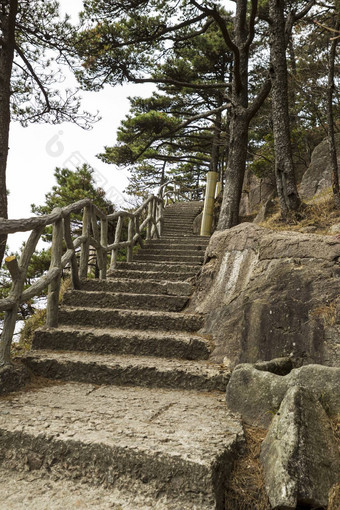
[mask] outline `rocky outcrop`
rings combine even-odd
[[[278,375],[272,372],[257,368],[257,364],[241,364],[234,369],[227,387],[226,396],[228,407],[233,411],[241,414],[244,421],[249,424],[261,427],[268,427],[273,417],[278,410],[287,391],[293,387],[308,387],[322,404],[329,415],[336,416],[340,413],[340,368],[317,365],[309,365],[294,369],[286,375]]]
[[[275,232],[247,222],[228,230],[215,232],[206,250],[205,263],[196,284],[196,289],[189,309],[193,311],[206,313],[206,321],[201,333],[211,335],[215,346],[211,357],[212,361],[228,363],[231,368],[240,363],[253,363],[259,360],[269,360],[279,357],[289,357],[295,360],[295,364],[317,363],[330,366],[340,366],[340,345],[337,333],[337,298],[340,293],[340,241],[334,236],[323,236],[293,232]]]
[[[268,201],[268,199],[272,196],[276,189],[275,180],[270,178],[259,178],[251,171],[247,170],[245,175],[241,199],[240,206],[240,216],[247,216],[252,214],[257,211],[260,205]]]
[[[327,506],[329,490],[340,480],[340,456],[338,446],[325,411],[312,392],[305,388],[293,386],[287,392],[278,412],[273,419],[267,435],[262,445],[260,458],[264,468],[266,490],[271,504],[272,509],[294,510],[305,505],[309,508],[323,508]]]
[[[332,185],[332,174],[328,140],[324,139],[313,151],[310,165],[304,174],[301,183],[299,192],[302,198],[308,199],[313,197]],[[340,165],[340,132],[336,136],[336,142],[339,167]]]

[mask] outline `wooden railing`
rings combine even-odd
[[[204,198],[205,186],[203,187],[192,188],[178,184],[175,180],[170,180],[161,185],[158,191],[158,197],[162,198],[165,206],[169,205],[170,203],[174,203],[181,200],[186,201],[191,201],[200,194],[202,195],[202,199]]]
[[[0,234],[5,234],[32,231],[19,260],[13,256],[5,260],[12,279],[12,286],[8,297],[0,300],[0,311],[6,311],[0,343],[0,366],[11,364],[10,349],[20,304],[38,295],[48,287],[46,324],[50,327],[58,327],[58,309],[61,278],[64,269],[70,266],[73,288],[79,290],[82,278],[87,278],[91,246],[96,250],[96,262],[101,280],[107,276],[108,254],[111,253],[109,269],[114,269],[117,263],[118,251],[124,248],[128,263],[133,260],[133,249],[136,244],[143,248],[144,239],[148,240],[161,235],[163,215],[163,199],[159,196],[151,196],[134,212],[121,211],[108,215],[101,210],[88,199],[81,200],[64,208],[57,208],[49,215],[16,220],[0,219]],[[46,227],[52,225],[51,261],[49,271],[28,288],[24,290],[29,263],[38,243]],[[83,217],[80,236],[71,230],[71,215],[82,213]],[[114,241],[109,245],[108,225],[114,225]]]

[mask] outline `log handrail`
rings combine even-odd
[[[46,325],[50,327],[58,327],[58,306],[61,275],[66,266],[70,268],[73,288],[79,290],[81,278],[87,278],[91,248],[96,251],[95,259],[100,279],[106,279],[108,253],[111,253],[110,271],[116,267],[119,249],[127,248],[126,259],[130,263],[133,259],[133,247],[138,244],[143,249],[144,239],[149,240],[154,237],[160,238],[162,230],[164,204],[162,197],[151,195],[134,212],[120,211],[108,215],[88,199],[84,199],[62,208],[56,208],[49,215],[13,220],[0,218],[0,234],[32,231],[19,259],[13,256],[7,257],[5,261],[12,279],[12,285],[8,297],[0,300],[0,311],[6,311],[0,343],[0,366],[11,364],[10,349],[20,304],[39,294],[48,287]],[[24,290],[29,263],[46,226],[53,226],[51,250],[51,261],[49,270],[28,288]],[[83,212],[81,234],[76,237],[71,230],[71,215]],[[108,234],[108,225],[115,223],[114,242],[109,243]],[[80,248],[80,260],[76,255]],[[128,224],[124,231],[126,219]]]
[[[205,186],[195,188],[191,188],[178,183],[176,180],[169,180],[162,184],[158,189],[157,196],[163,200],[165,206],[171,203],[177,202],[181,199],[186,200],[192,200],[193,193],[198,192],[202,192],[203,196],[205,191]],[[168,187],[173,184],[173,188]]]

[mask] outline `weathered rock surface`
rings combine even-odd
[[[332,305],[340,293],[340,242],[336,237],[292,232],[275,232],[246,222],[231,229],[214,233],[206,251],[205,263],[197,281],[197,286],[190,305],[190,311],[206,313],[206,322],[201,332],[212,335],[215,347],[211,357],[213,361],[229,363],[231,367],[244,362],[253,362],[287,356],[304,363],[317,363],[333,366],[340,366],[340,346],[338,337],[327,333],[333,324],[324,320],[332,310]]]
[[[121,490],[131,494],[124,503],[136,497],[135,506],[127,504],[122,508],[164,508],[207,509],[218,508],[222,510],[223,490],[236,453],[242,444],[243,432],[239,420],[226,409],[222,393],[203,393],[132,387],[95,386],[91,384],[59,383],[0,399],[0,460],[7,470],[36,472],[37,479],[48,475],[54,482],[61,478],[111,489],[118,495]],[[146,506],[137,500],[137,494],[153,499],[153,506]],[[168,498],[168,506],[164,505]]]
[[[258,209],[260,205],[266,202],[272,195],[276,188],[274,180],[269,178],[259,178],[252,172],[247,170],[245,175],[241,199],[240,206],[240,216],[247,216],[253,214]]]
[[[273,419],[267,435],[262,445],[260,458],[264,468],[265,482],[268,496],[273,509],[295,510],[300,505],[306,505],[310,508],[326,507],[328,503],[328,495],[331,487],[340,480],[340,456],[338,446],[325,411],[312,393],[305,388],[293,386],[287,392],[278,412]]]
[[[301,387],[308,387],[323,406],[327,413],[334,416],[340,414],[340,368],[317,365],[309,365],[294,369],[288,374],[283,376],[256,368],[256,365],[246,364],[241,364],[234,369],[227,387],[226,396],[227,403],[230,409],[241,414],[244,421],[250,424],[267,427],[280,406],[283,399],[288,389],[296,386]]]
[[[324,139],[313,151],[310,165],[304,174],[301,183],[299,191],[302,198],[308,199],[313,197],[332,185],[332,174],[328,140]],[[340,166],[340,133],[335,134],[338,158],[338,163]]]
[[[29,382],[31,376],[26,366],[20,363],[16,363],[11,366],[5,366],[0,368],[0,396],[18,390],[22,387]]]

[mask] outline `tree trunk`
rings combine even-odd
[[[333,195],[336,207],[340,209],[340,197],[339,182],[338,167],[336,146],[335,141],[334,124],[333,101],[333,97],[335,85],[334,82],[335,60],[338,38],[334,38],[331,42],[329,57],[328,82],[327,93],[327,110],[328,132],[328,137],[332,171],[332,183]],[[335,29],[339,31],[339,23],[336,23]]]
[[[215,115],[214,126],[211,157],[210,164],[210,171],[218,172],[219,168],[220,154],[221,132],[222,114],[223,112],[219,112]]]
[[[18,0],[7,0],[1,3],[0,10],[0,36],[1,40],[0,51],[0,218],[8,218],[7,198],[6,175],[10,120],[10,87],[12,68],[14,53],[15,31],[15,23],[18,7]],[[3,233],[0,237],[0,266],[2,262],[6,246],[7,235]]]
[[[230,129],[231,133],[230,140],[229,152],[224,191],[223,196],[219,220],[217,230],[222,230],[230,228],[238,224],[239,220],[239,206],[241,198],[244,177],[246,165],[248,142],[248,130],[249,122],[248,117],[245,112],[236,108],[232,114]]]
[[[224,190],[217,230],[222,230],[230,228],[238,224],[239,220],[239,207],[241,196],[246,164],[248,145],[248,136],[249,116],[247,112],[248,102],[248,76],[249,46],[245,44],[248,37],[248,29],[246,24],[247,6],[247,2],[243,0],[237,2],[234,33],[235,33],[235,41],[238,51],[234,56],[234,65],[232,83],[232,96],[230,130],[229,151]]]
[[[289,108],[288,89],[288,79],[286,55],[286,41],[284,11],[284,0],[270,0],[269,5],[270,27],[270,52],[271,66],[270,71],[272,86],[272,108],[273,128],[275,155],[275,172],[278,194],[280,203],[281,213],[285,217],[290,210],[297,210],[300,205],[300,200],[296,185],[292,152],[290,134]]]

